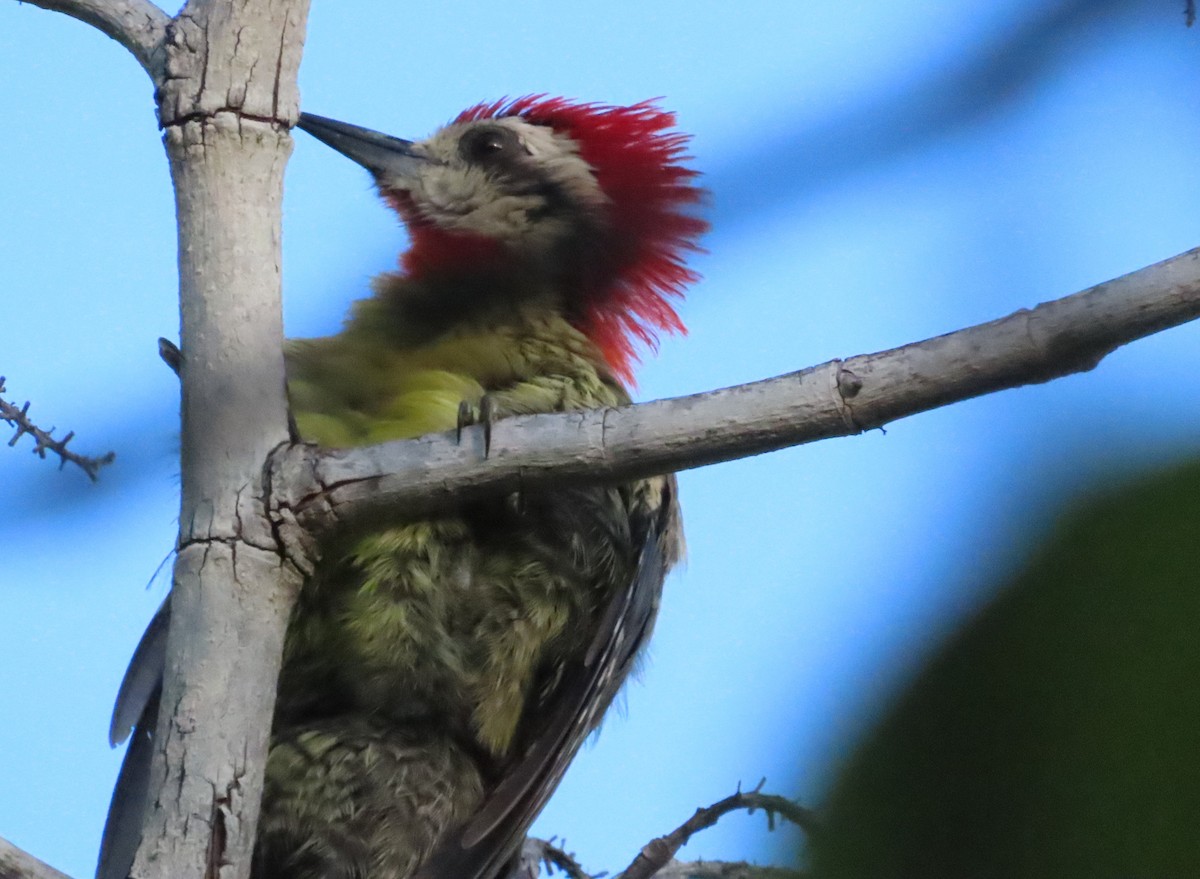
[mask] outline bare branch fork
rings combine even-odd
[[[774,830],[777,815],[794,824],[810,835],[816,832],[818,827],[815,815],[809,810],[784,797],[761,793],[762,781],[754,790],[747,792],[738,791],[710,806],[700,808],[686,821],[674,830],[647,843],[626,869],[617,875],[615,879],[649,879],[653,876],[663,877],[677,870],[682,877],[713,876],[733,877],[740,874],[757,879],[779,879],[784,876],[794,879],[800,874],[790,870],[750,865],[743,862],[718,862],[687,864],[674,861],[675,854],[697,833],[715,825],[721,817],[734,811],[745,810],[750,814],[761,810],[767,814],[769,829]],[[570,879],[599,879],[586,873],[572,855],[550,841],[529,839],[522,853],[525,875],[536,876],[538,863],[545,864],[549,871],[559,868]]]
[[[818,826],[814,814],[810,811],[783,797],[761,793],[762,782],[751,792],[740,791],[708,807],[697,809],[693,816],[669,834],[654,839],[644,847],[634,860],[620,875],[620,879],[649,879],[669,864],[677,853],[696,833],[715,825],[722,816],[736,810],[746,809],[750,814],[760,809],[767,814],[769,829],[774,829],[776,816],[780,816],[812,834]]]
[[[705,464],[823,438],[857,433],[900,417],[980,394],[1089,369],[1117,345],[1200,316],[1200,252],[1194,251],[1084,292],[995,322],[882,353],[836,361],[765,382],[624,409],[505,420],[484,457],[480,430],[467,431],[460,445],[448,434],[337,454],[289,444],[282,352],[280,223],[283,173],[298,112],[297,77],[309,0],[274,0],[270,3],[190,0],[174,19],[146,0],[29,0],[92,24],[130,50],[152,80],[176,195],[179,247],[183,401],[180,527],[164,688],[141,847],[132,872],[139,879],[247,879],[282,642],[295,595],[315,552],[315,536],[382,505],[418,516],[478,494],[534,488],[565,479],[617,480]]]
[[[158,86],[166,74],[164,48],[167,24],[172,20],[167,14],[146,0],[17,0],[49,10],[61,12],[91,25],[119,43],[131,52]]]

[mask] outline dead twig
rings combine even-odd
[[[782,796],[760,793],[765,779],[754,790],[747,792],[738,791],[734,794],[708,807],[697,809],[693,816],[669,834],[655,839],[643,847],[632,863],[620,875],[619,879],[647,879],[671,863],[675,855],[697,832],[715,825],[722,816],[736,810],[745,809],[751,813],[760,809],[767,813],[769,829],[774,830],[777,815],[799,827],[810,835],[817,831],[817,822],[813,812]]]
[[[8,442],[9,447],[15,446],[22,436],[29,435],[34,439],[34,453],[45,460],[49,451],[60,458],[60,469],[70,462],[81,468],[93,482],[97,481],[100,468],[113,462],[116,453],[111,451],[99,457],[81,455],[69,449],[67,444],[76,436],[72,430],[59,439],[52,436],[54,429],[44,430],[32,422],[28,415],[30,405],[28,401],[19,407],[0,397],[0,418],[15,428],[15,432]],[[0,393],[5,392],[5,378],[0,375]]]
[[[539,867],[544,866],[547,875],[552,875],[556,870],[565,873],[569,879],[600,879],[604,874],[593,876],[585,871],[573,854],[555,844],[555,838],[547,840],[527,838],[522,854],[522,859],[525,875],[536,877],[541,872]]]

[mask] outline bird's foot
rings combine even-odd
[[[492,426],[497,417],[496,405],[491,395],[485,393],[481,398],[477,407],[465,400],[460,402],[458,410],[456,430],[456,441],[461,443],[461,439],[464,428],[477,424],[481,424],[483,428],[484,442],[484,457],[489,456],[492,436]]]
[[[471,403],[466,400],[461,400],[458,407],[456,427],[456,442],[461,445],[462,433],[465,428],[475,423],[476,419],[475,408]]]

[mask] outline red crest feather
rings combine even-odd
[[[581,158],[591,166],[601,189],[610,201],[609,224],[615,240],[606,251],[604,268],[591,288],[583,290],[577,326],[598,346],[616,375],[632,383],[638,341],[655,350],[658,331],[687,332],[671,300],[682,298],[685,287],[700,277],[683,263],[687,253],[699,250],[697,239],[709,225],[686,209],[704,199],[704,190],[692,182],[699,173],[682,165],[688,135],[670,130],[675,125],[675,114],[662,110],[651,100],[624,107],[593,103],[576,105],[564,99],[536,95],[476,105],[457,116],[455,123],[514,116],[572,137],[578,144]]]

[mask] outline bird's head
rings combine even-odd
[[[707,224],[692,212],[704,193],[694,182],[696,173],[682,164],[687,136],[671,130],[675,117],[649,101],[627,107],[573,103],[560,98],[534,96],[474,106],[424,141],[413,142],[311,114],[302,114],[299,127],[370,170],[383,197],[397,210],[409,229],[413,244],[401,261],[409,276],[420,279],[512,271],[537,273],[561,292],[564,314],[599,347],[616,374],[630,380],[638,342],[654,346],[657,332],[684,330],[672,303],[697,276],[683,262]]]

